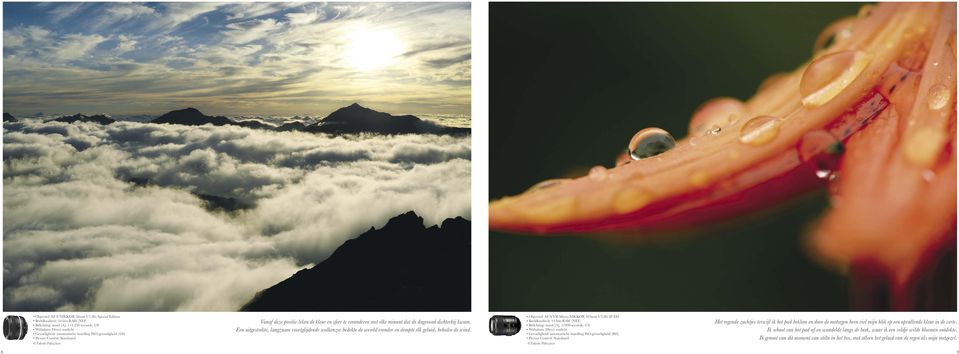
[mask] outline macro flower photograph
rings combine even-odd
[[[490,66],[490,180],[490,310],[505,311],[956,311],[956,12],[955,3],[623,4],[495,4],[491,5]]]

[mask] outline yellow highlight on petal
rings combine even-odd
[[[701,171],[696,171],[690,175],[689,181],[691,185],[698,188],[707,186],[711,182],[711,178],[709,174],[705,172]]]
[[[646,192],[640,188],[636,187],[628,187],[622,191],[619,192],[614,201],[614,211],[618,214],[626,214],[638,210],[648,204],[652,199],[649,193]]]
[[[929,128],[918,130],[907,136],[903,143],[901,148],[905,158],[909,162],[915,165],[928,168],[932,166],[938,159],[946,142],[947,138],[945,132]]]
[[[514,211],[526,220],[531,223],[543,225],[550,224],[554,224],[571,218],[574,214],[576,203],[576,198],[572,196],[567,196],[556,199],[549,200],[536,205],[529,205],[521,207],[514,207]]]

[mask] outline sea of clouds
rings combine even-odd
[[[412,210],[423,217],[427,226],[443,222],[445,218],[470,215],[470,137],[423,135],[377,136],[333,136],[295,132],[274,132],[235,127],[195,127],[128,122],[118,122],[105,126],[89,123],[67,123],[26,120],[3,123],[3,158],[4,308],[9,310],[196,311],[237,309],[256,293],[325,258],[343,242],[372,227],[382,227],[390,217]],[[236,212],[210,208],[196,194],[233,198],[251,207]]]

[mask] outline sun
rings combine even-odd
[[[349,36],[348,51],[348,60],[352,66],[362,71],[368,71],[382,68],[390,66],[397,62],[397,57],[403,52],[405,45],[391,32],[387,30],[369,29],[371,28],[361,27],[352,32]]]

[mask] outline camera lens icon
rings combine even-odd
[[[490,333],[497,336],[511,336],[517,334],[521,328],[521,321],[515,316],[507,316],[497,315],[490,318]]]
[[[11,340],[22,340],[26,336],[27,330],[27,323],[24,317],[10,315],[5,318],[3,322],[3,334],[6,339]]]

